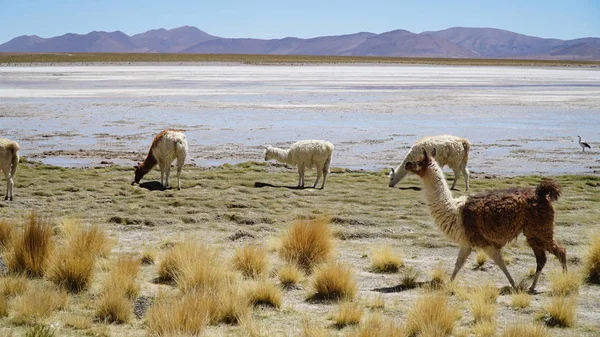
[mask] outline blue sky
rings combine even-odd
[[[70,32],[84,34],[94,30],[112,31],[119,30],[131,35],[155,28],[174,28],[185,25],[195,26],[209,34],[226,37],[279,38],[290,36],[305,38],[317,36],[346,34],[364,31],[379,33],[396,29],[404,29],[417,33],[430,30],[439,30],[457,26],[498,28],[534,36],[567,39],[592,36],[600,38],[600,0],[548,0],[544,1],[522,0],[506,0],[502,1],[482,0],[447,1],[439,0],[328,0],[306,0],[300,1],[278,0],[170,0],[0,0],[0,44],[20,35],[37,35],[43,37],[52,37]]]

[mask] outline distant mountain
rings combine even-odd
[[[170,30],[156,29],[130,36],[119,31],[113,32],[96,31],[83,35],[69,33],[58,37],[46,38],[35,36],[20,36],[0,45],[0,52],[110,52],[153,53],[273,54],[292,55],[381,56],[464,58],[504,58],[537,59],[600,60],[600,38],[589,37],[571,40],[549,39],[530,36],[493,28],[478,28],[456,27],[438,31],[425,32],[417,34],[404,30],[396,30],[379,34],[365,32],[336,36],[327,36],[305,39],[290,37],[279,39],[225,38],[211,35],[195,27],[184,26]]]

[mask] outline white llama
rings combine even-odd
[[[437,135],[423,138],[419,140],[412,146],[402,162],[396,169],[392,168],[389,177],[389,187],[393,187],[408,174],[405,168],[406,163],[415,160],[421,156],[423,149],[430,151],[434,148],[437,150],[436,160],[441,167],[447,165],[454,173],[454,180],[451,189],[455,189],[456,184],[462,174],[465,182],[465,190],[468,191],[469,187],[469,173],[467,166],[471,144],[467,139],[449,135]]]
[[[19,148],[19,144],[17,142],[9,140],[10,139],[0,138],[0,167],[4,174],[7,181],[7,189],[6,193],[5,200],[13,201],[13,191],[14,181],[13,179],[16,172],[19,160],[19,156],[18,152]]]
[[[329,142],[321,140],[304,140],[293,143],[289,149],[283,149],[270,146],[266,146],[265,161],[273,159],[286,164],[293,165],[298,167],[299,178],[298,187],[304,187],[304,177],[305,169],[315,167],[317,172],[317,177],[313,187],[315,189],[322,175],[323,179],[321,189],[324,188],[329,169],[334,148],[333,144]]]
[[[177,130],[164,130],[157,134],[154,138],[146,159],[135,167],[135,178],[132,184],[139,183],[143,176],[149,172],[158,163],[161,173],[161,185],[166,188],[169,186],[169,179],[171,164],[177,158],[177,171],[178,189],[181,190],[180,176],[188,151],[188,145],[184,132]]]

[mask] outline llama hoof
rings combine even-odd
[[[535,289],[529,288],[527,292],[528,294],[532,295],[536,295],[540,293],[541,292],[536,291]]]

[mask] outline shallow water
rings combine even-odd
[[[2,136],[17,140],[21,145],[21,153],[54,164],[69,166],[97,165],[102,160],[131,164],[146,152],[154,134],[165,127],[186,129],[191,155],[197,165],[211,165],[248,160],[263,160],[262,147],[267,144],[286,146],[298,139],[320,138],[330,140],[336,147],[332,166],[372,170],[397,165],[413,142],[424,136],[447,133],[467,137],[473,144],[469,167],[472,171],[495,174],[568,173],[600,173],[599,141],[600,109],[600,70],[592,68],[560,68],[348,65],[286,66],[217,66],[199,64],[192,66],[156,66],[0,67],[0,131]],[[592,144],[593,150],[583,154],[577,142],[577,134]],[[95,154],[98,150],[110,151],[101,157]],[[63,149],[61,154],[47,153]]]

